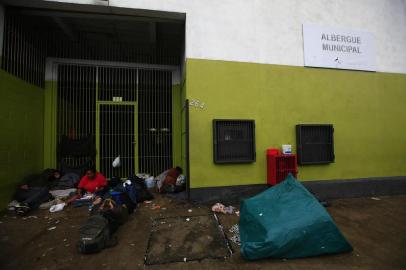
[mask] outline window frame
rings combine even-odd
[[[255,120],[247,119],[213,119],[213,162],[216,164],[233,164],[252,163],[256,161],[256,153],[255,130]],[[226,158],[220,157],[219,148],[221,147],[218,133],[220,129],[219,124],[224,123],[222,124],[228,123],[233,123],[242,122],[240,130],[247,130],[247,133],[251,133],[252,137],[245,140],[251,142],[250,147],[250,153],[247,152],[244,158],[239,159],[230,157]],[[234,141],[238,143],[238,140]],[[245,123],[245,125],[242,124]]]
[[[297,124],[296,127],[296,148],[298,157],[297,161],[299,165],[325,164],[333,163],[335,162],[334,145],[334,128],[332,124]],[[317,143],[305,142],[303,140],[304,134],[304,129],[308,129],[309,127],[322,128],[328,128],[328,132],[325,132],[328,137],[326,141],[330,141],[326,143],[319,142]],[[304,145],[318,145],[324,145],[325,153],[328,158],[321,160],[304,160],[304,151],[310,151],[305,149]],[[327,145],[330,145],[329,152]]]

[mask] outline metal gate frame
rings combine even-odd
[[[99,172],[100,170],[100,106],[103,105],[112,105],[125,106],[127,105],[134,106],[134,154],[135,152],[134,159],[134,167],[135,171],[138,171],[139,167],[139,162],[138,164],[139,159],[138,150],[138,106],[137,102],[125,102],[103,101],[96,101],[96,128],[95,132],[96,136],[95,135],[96,141],[96,168]],[[98,90],[95,91],[98,92]]]
[[[139,167],[138,142],[138,87],[138,73],[140,69],[153,70],[164,70],[172,72],[172,74],[178,70],[179,66],[163,65],[137,64],[117,62],[99,61],[94,61],[78,59],[70,59],[48,58],[47,61],[47,66],[52,68],[47,68],[49,73],[46,75],[46,79],[52,81],[52,111],[54,115],[50,125],[53,129],[51,137],[53,141],[49,149],[54,149],[56,154],[57,148],[57,134],[56,129],[57,125],[57,99],[58,91],[56,82],[58,81],[57,69],[59,65],[68,65],[95,66],[97,70],[95,75],[98,76],[98,68],[103,67],[117,68],[124,67],[137,69],[137,102],[127,102],[123,101],[119,102],[109,101],[98,101],[98,96],[99,80],[96,78],[96,124],[95,131],[97,135],[100,133],[100,105],[135,105],[135,126],[134,130],[135,136],[135,148],[134,150],[137,154],[134,159],[136,163],[134,167],[137,171]],[[100,170],[100,159],[99,155],[100,143],[100,136],[99,136],[95,136],[96,142],[96,168]],[[52,162],[53,164],[56,160]]]
[[[190,143],[190,131],[189,133],[190,128],[190,124],[189,117],[190,117],[189,112],[189,99],[185,99],[182,109],[182,114],[184,115],[185,123],[184,130],[182,130],[182,138],[184,135],[185,145],[185,149],[183,150],[182,148],[182,155],[184,151],[184,154],[186,170],[185,175],[186,173],[186,184],[187,200],[189,201],[191,200],[190,183]]]
[[[136,74],[136,101],[134,102],[125,101],[125,102],[119,101],[121,102],[107,101],[99,101],[99,69],[102,65],[96,65],[96,94],[95,92],[96,98],[96,128],[95,132],[96,136],[95,135],[96,141],[96,170],[100,171],[100,116],[100,105],[119,105],[123,106],[127,105],[134,106],[134,131],[133,129],[134,135],[134,167],[135,171],[138,171],[138,162],[139,158],[138,151],[138,68]],[[116,67],[114,66],[108,66],[111,67]]]

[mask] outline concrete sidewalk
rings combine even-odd
[[[344,199],[332,201],[332,206],[328,210],[343,233],[354,247],[353,253],[292,260],[264,260],[253,262],[247,262],[240,256],[237,244],[231,243],[231,247],[234,252],[229,259],[207,259],[200,261],[195,261],[145,266],[144,261],[152,223],[155,218],[179,216],[191,216],[206,215],[210,213],[210,207],[193,205],[157,195],[157,198],[150,204],[140,204],[136,213],[132,215],[128,223],[121,227],[117,233],[119,242],[117,246],[93,255],[84,255],[77,253],[75,245],[78,239],[78,229],[88,216],[87,207],[77,208],[68,207],[61,213],[50,213],[45,210],[33,211],[29,216],[24,218],[7,215],[0,218],[0,242],[1,246],[0,259],[0,269],[110,269],[223,269],[384,269],[406,269],[406,195],[389,197]],[[218,214],[219,220],[228,238],[232,235],[229,230],[233,225],[238,223],[238,218],[235,214],[229,215]],[[159,205],[160,208],[153,209],[152,204]],[[52,230],[47,230],[52,227],[57,227]]]

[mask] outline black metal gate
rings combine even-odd
[[[63,137],[73,141],[88,137],[92,139],[97,147],[97,157],[92,157],[91,164],[98,164],[99,169],[109,177],[113,176],[126,177],[130,174],[139,172],[156,175],[172,166],[172,72],[167,70],[143,69],[128,67],[113,67],[90,65],[68,64],[59,64],[57,75],[57,134],[58,150]],[[78,166],[84,162],[83,158],[71,157],[64,157],[73,166]],[[111,164],[115,157],[120,155],[122,164],[120,169],[113,169]]]

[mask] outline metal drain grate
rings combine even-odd
[[[229,257],[233,253],[223,231],[215,215],[205,215],[203,216],[177,217],[161,218],[155,219],[153,222],[145,258],[145,265],[153,265],[179,262],[196,261],[207,259],[224,259]]]

